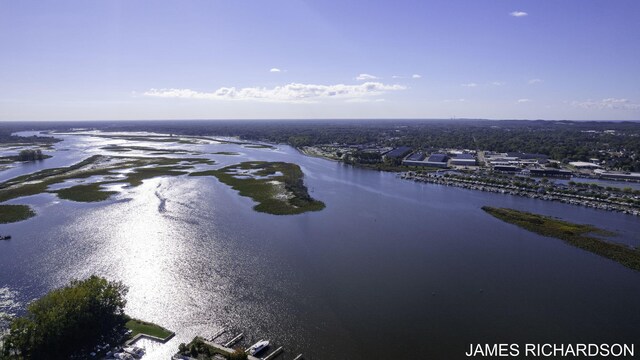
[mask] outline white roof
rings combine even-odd
[[[578,161],[574,162],[569,162],[570,165],[577,167],[601,167],[598,165],[593,163],[587,162]]]

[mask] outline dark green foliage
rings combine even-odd
[[[59,198],[79,202],[96,202],[103,201],[107,199],[112,195],[118,193],[114,191],[107,191],[102,189],[99,183],[92,183],[94,184],[79,185],[55,191]]]
[[[285,215],[298,214],[310,211],[318,211],[324,208],[325,204],[312,198],[309,194],[303,180],[304,175],[298,165],[284,162],[267,162],[255,161],[229,166],[222,169],[191,173],[192,176],[205,176],[212,175],[217,177],[222,182],[239,191],[240,195],[250,197],[259,204],[253,208],[257,211],[277,215]],[[250,175],[246,178],[241,178],[235,173],[239,170],[256,170],[253,175]],[[269,182],[278,181],[284,184],[284,192]],[[286,193],[291,192],[291,197],[285,198]],[[280,175],[276,175],[279,171]]]
[[[25,220],[32,217],[36,215],[34,211],[30,207],[26,205],[0,205],[0,224],[11,223],[20,221]]]
[[[236,348],[234,352],[229,355],[228,359],[231,360],[244,360],[248,359],[248,354],[243,350],[239,348]]]
[[[44,155],[40,149],[34,150],[29,149],[25,149],[20,151],[18,157],[19,161],[35,161],[44,159]]]
[[[82,348],[89,348],[97,344],[101,337],[113,333],[113,329],[123,325],[124,317],[125,298],[128,288],[119,282],[111,282],[96,275],[84,280],[74,280],[67,286],[52,291],[29,305],[25,316],[13,320],[10,327],[10,331],[5,340],[4,355],[17,354],[24,358],[41,359],[66,359],[74,352]]]
[[[640,249],[636,248],[631,248],[625,245],[609,242],[588,234],[598,234],[606,236],[610,236],[615,234],[597,228],[591,225],[576,224],[541,215],[534,214],[506,208],[497,208],[485,206],[482,209],[493,216],[504,221],[521,227],[532,232],[545,236],[557,238],[563,240],[569,244],[615,261],[629,268],[640,271]]]

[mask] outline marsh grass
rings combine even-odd
[[[213,170],[191,173],[190,176],[215,176],[223,183],[230,186],[242,196],[249,197],[258,203],[253,207],[255,211],[278,215],[286,215],[299,214],[310,211],[318,211],[325,208],[325,204],[312,198],[303,182],[303,173],[298,165],[292,163],[253,161],[230,166],[217,170]],[[238,170],[249,170],[253,172],[245,174],[238,174]],[[272,182],[279,182],[284,186],[278,186]],[[244,176],[240,179],[238,175]]]
[[[499,208],[484,206],[482,210],[501,220],[518,226],[527,230],[544,236],[558,238],[576,247],[610,259],[636,271],[640,271],[640,249],[631,247],[601,239],[591,235],[610,236],[616,235],[614,233],[603,230],[591,225],[583,224],[576,224],[546,216],[505,208]]]
[[[30,207],[26,205],[0,205],[0,223],[3,224],[16,222],[25,220],[32,217],[36,215],[34,211]]]

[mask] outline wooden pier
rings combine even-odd
[[[283,348],[281,345],[279,348],[278,348],[274,351],[262,359],[265,360],[269,360],[273,359],[282,353],[284,349]]]
[[[235,337],[225,344],[223,345],[228,348],[232,346],[243,338],[244,334],[242,333],[241,333]]]
[[[209,341],[213,341],[212,342],[226,332],[226,329],[223,328],[217,332],[211,337]]]

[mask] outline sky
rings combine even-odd
[[[347,1],[319,0],[139,1],[97,0],[5,0],[0,2],[0,120],[242,119],[401,118],[456,118],[582,120],[640,120],[640,0],[443,0]]]

